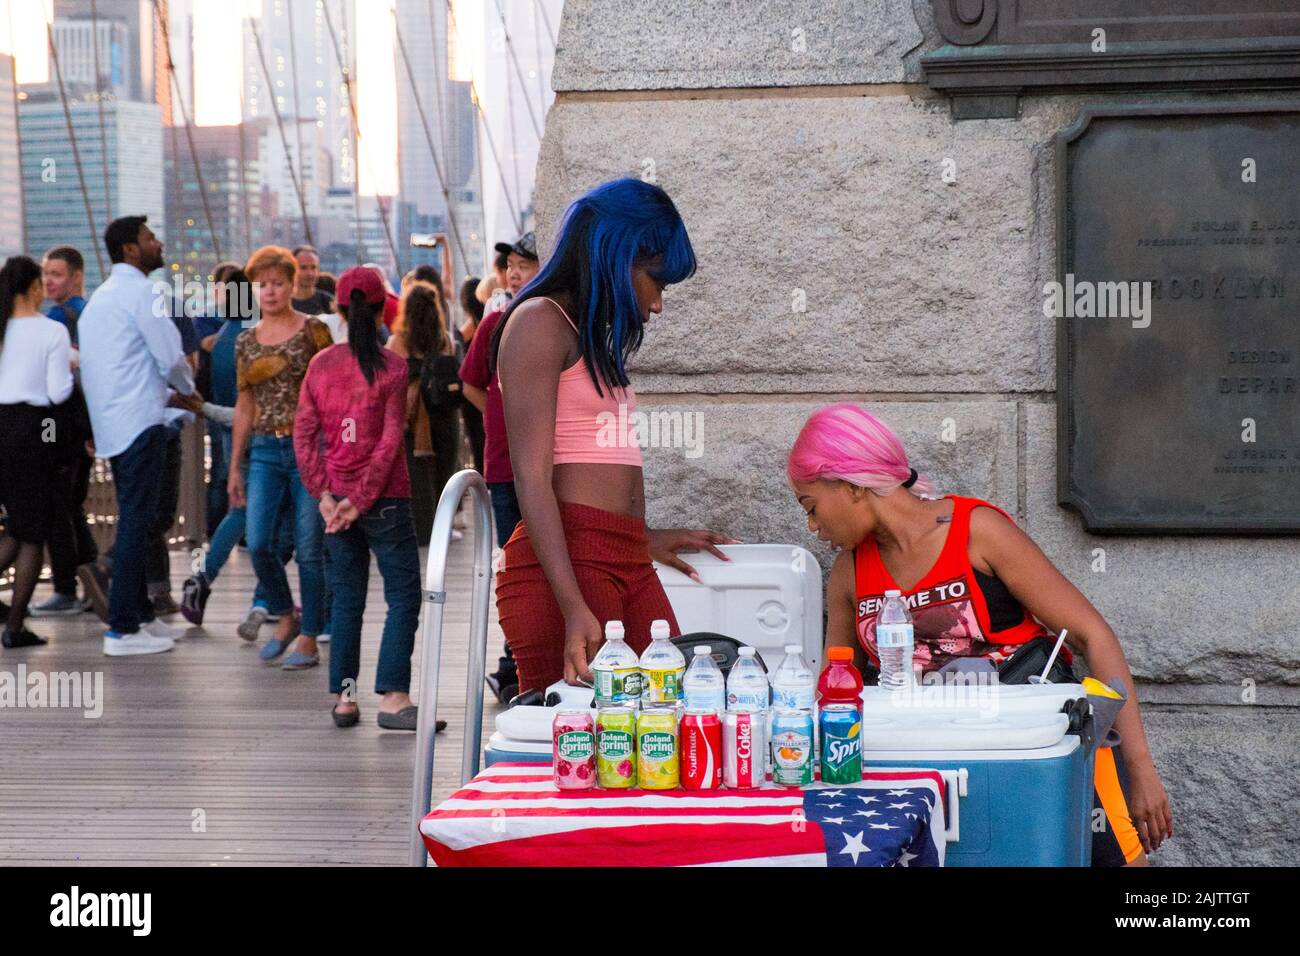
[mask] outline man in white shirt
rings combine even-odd
[[[172,390],[186,397],[195,393],[192,369],[183,352],[180,334],[172,320],[170,290],[151,281],[147,274],[163,266],[162,245],[147,224],[147,216],[116,219],[106,230],[105,241],[113,266],[108,280],[95,291],[80,318],[81,378],[93,429],[97,454],[111,462],[118,508],[112,582],[109,600],[109,629],[103,641],[106,656],[150,654],[171,650],[179,631],[156,619],[146,589],[146,570],[150,525],[158,511],[166,450],[165,418]]]

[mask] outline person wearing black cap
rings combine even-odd
[[[489,366],[495,330],[504,313],[504,308],[488,313],[479,325],[460,371],[466,399],[483,414],[485,441],[483,473],[491,494],[499,546],[503,547],[522,518],[514,486],[501,392],[497,376]],[[506,257],[507,282],[510,294],[516,296],[536,275],[540,267],[534,232],[527,232],[513,244],[497,243],[494,249]],[[508,646],[496,673],[487,675],[487,683],[502,703],[508,702],[518,687],[515,664]]]

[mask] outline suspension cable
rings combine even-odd
[[[269,72],[259,31],[255,26],[251,31],[253,36],[260,64],[267,84],[268,96],[277,124],[288,169],[300,207],[304,231],[308,244],[315,246],[310,223],[304,191],[294,166],[282,118],[274,92],[274,85]]]
[[[87,187],[75,130],[68,101],[56,45],[54,39],[52,23],[46,22],[47,34],[51,59],[54,66],[64,115],[88,223],[102,282],[107,276],[104,266],[103,252]]]

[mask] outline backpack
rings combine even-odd
[[[464,404],[462,385],[459,375],[459,364],[454,355],[444,354],[430,354],[421,361],[419,371],[419,393],[430,416],[445,414],[456,410]]]

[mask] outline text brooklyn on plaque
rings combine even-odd
[[[1124,532],[1300,532],[1300,106],[1293,110],[1205,107],[1185,110],[1090,111],[1058,138],[1058,285],[1045,291],[1046,310],[1058,316],[1058,499],[1081,512],[1088,530]]]

